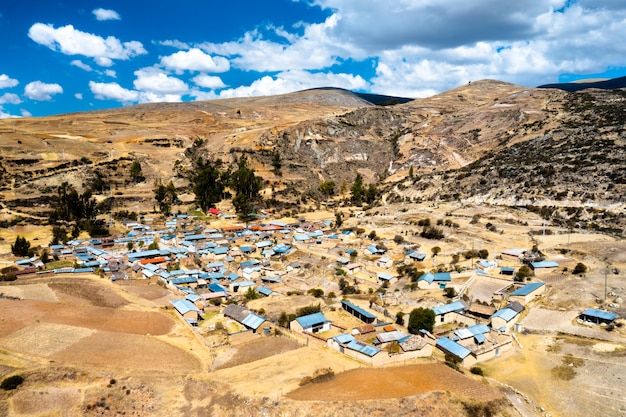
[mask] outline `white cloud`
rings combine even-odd
[[[105,38],[75,29],[72,25],[68,25],[57,28],[50,24],[36,23],[29,28],[28,36],[35,42],[45,46],[54,51],[57,51],[67,55],[81,55],[93,58],[100,66],[108,66],[112,65],[113,60],[127,60],[135,56],[148,53],[139,41],[122,42],[118,39],[112,36]]]
[[[89,86],[91,91],[97,99],[104,100],[115,100],[124,103],[132,103],[137,101],[139,96],[138,92],[121,87],[119,84],[114,82],[110,83],[101,83],[90,81]]]
[[[0,95],[0,105],[5,104],[20,104],[22,101],[18,95],[13,93],[6,93],[2,95]]]
[[[154,92],[145,91],[139,93],[139,102],[142,103],[165,102],[182,102],[182,95],[178,94],[162,94]]]
[[[120,16],[116,11],[108,9],[98,8],[99,9],[94,9],[92,12],[98,21],[115,20],[121,20]]]
[[[4,74],[0,74],[0,88],[9,88],[14,87],[19,84],[18,80],[10,78],[8,75]]]
[[[149,92],[157,94],[178,94],[178,95],[186,93],[189,89],[186,83],[178,78],[169,75],[155,68],[144,68],[134,72],[136,78],[134,82],[135,89],[146,92]]]
[[[74,60],[70,62],[70,64],[84,70],[85,71],[89,72],[93,71],[93,68],[87,64],[84,63],[80,60]]]
[[[81,93],[75,93],[74,96],[77,100],[83,100],[83,94]]]
[[[30,99],[40,101],[47,101],[52,100],[52,95],[59,94],[63,93],[63,88],[58,84],[54,83],[50,84],[39,81],[35,81],[26,85],[24,91],[24,95]]]
[[[190,49],[193,47],[189,44],[178,40],[167,40],[163,41],[159,41],[153,43],[163,46],[173,47],[177,49],[184,50]]]
[[[104,72],[105,75],[110,77],[113,78],[117,78],[117,74],[116,71],[110,69],[106,69]]]
[[[213,57],[197,48],[193,48],[187,51],[180,51],[168,56],[162,57],[161,60],[161,65],[168,69],[181,73],[185,71],[196,71],[217,73],[227,71],[231,68],[228,60],[222,57],[218,56]]]
[[[221,78],[217,76],[210,76],[206,74],[199,74],[191,79],[195,84],[201,87],[212,89],[220,89],[226,86],[223,82]]]
[[[248,86],[243,86],[231,89],[222,90],[219,95],[221,98],[256,96],[281,94],[313,88],[322,87],[336,87],[351,90],[359,90],[368,88],[368,84],[361,76],[341,73],[340,74],[328,73],[312,73],[305,71],[288,71],[277,74],[275,78],[269,76],[265,76],[256,80]]]

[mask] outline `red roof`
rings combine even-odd
[[[157,257],[153,258],[140,260],[140,264],[144,265],[149,264],[154,264],[166,262],[168,260],[164,257]]]

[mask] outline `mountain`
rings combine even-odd
[[[418,99],[387,106],[373,105],[378,99],[339,89],[313,89],[285,95],[185,103],[145,104],[115,109],[38,118],[0,120],[0,195],[10,214],[44,215],[58,185],[65,181],[81,189],[91,186],[101,197],[114,196],[114,210],[150,211],[154,205],[154,183],[173,181],[185,203],[193,199],[186,176],[197,156],[221,160],[230,165],[244,154],[264,181],[264,194],[273,208],[298,209],[325,200],[317,188],[322,181],[332,181],[345,198],[358,172],[367,184],[377,184],[385,203],[428,200],[527,207],[537,211],[548,206],[551,217],[577,227],[590,227],[620,234],[625,225],[624,208],[626,190],[625,159],[626,91],[590,89],[573,93],[555,89],[524,87],[493,80],[482,80],[424,99]],[[131,162],[140,161],[145,182],[135,183],[128,178]]]
[[[607,80],[593,81],[583,81],[567,83],[557,83],[541,85],[537,88],[552,88],[572,92],[588,89],[600,89],[607,90],[622,89],[626,88],[626,76]]]

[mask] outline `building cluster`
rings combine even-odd
[[[117,238],[77,240],[49,247],[56,259],[72,261],[73,266],[55,269],[45,273],[100,273],[114,281],[124,279],[156,279],[178,296],[170,304],[186,323],[197,327],[206,309],[220,308],[224,317],[238,323],[242,331],[266,336],[275,324],[256,312],[246,309],[244,301],[250,293],[266,297],[284,297],[284,278],[301,275],[304,269],[298,254],[327,253],[327,264],[355,279],[365,276],[371,285],[388,288],[398,282],[399,276],[395,270],[398,263],[421,265],[428,256],[417,251],[389,254],[386,246],[356,239],[351,231],[334,232],[329,221],[288,223],[269,221],[246,226],[224,222],[221,227],[205,227],[203,223],[187,215],[178,215],[159,225],[149,219],[125,223],[127,233]],[[436,291],[454,287],[457,298],[446,304],[430,306],[434,312],[436,334],[426,331],[410,335],[381,314],[374,304],[369,306],[375,313],[346,299],[337,302],[340,308],[360,321],[361,325],[348,328],[343,323],[334,323],[321,312],[298,317],[289,324],[291,332],[368,364],[379,365],[429,356],[437,349],[465,367],[499,356],[513,347],[513,334],[524,311],[532,301],[546,290],[544,282],[517,283],[510,278],[516,268],[504,266],[499,268],[496,261],[480,260],[475,269],[459,272],[426,272],[416,280],[416,290]],[[579,318],[585,322],[606,323],[618,318],[612,313],[587,308]],[[35,257],[16,261],[20,274],[43,273],[41,260]],[[536,275],[555,267],[554,261],[533,262]],[[503,251],[503,257],[520,258],[521,250]],[[380,293],[380,300],[388,300],[387,295]]]

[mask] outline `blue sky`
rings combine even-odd
[[[188,101],[285,93],[309,88],[331,86],[358,91],[409,97],[426,97],[480,79],[496,79],[527,86],[595,77],[617,77],[626,75],[626,5],[623,0],[527,0],[515,2],[496,0],[395,0],[388,2],[377,0],[241,0],[237,1],[189,0],[176,2],[157,0],[94,1],[62,0],[3,0],[0,5],[0,117],[40,116],[163,101]]]

